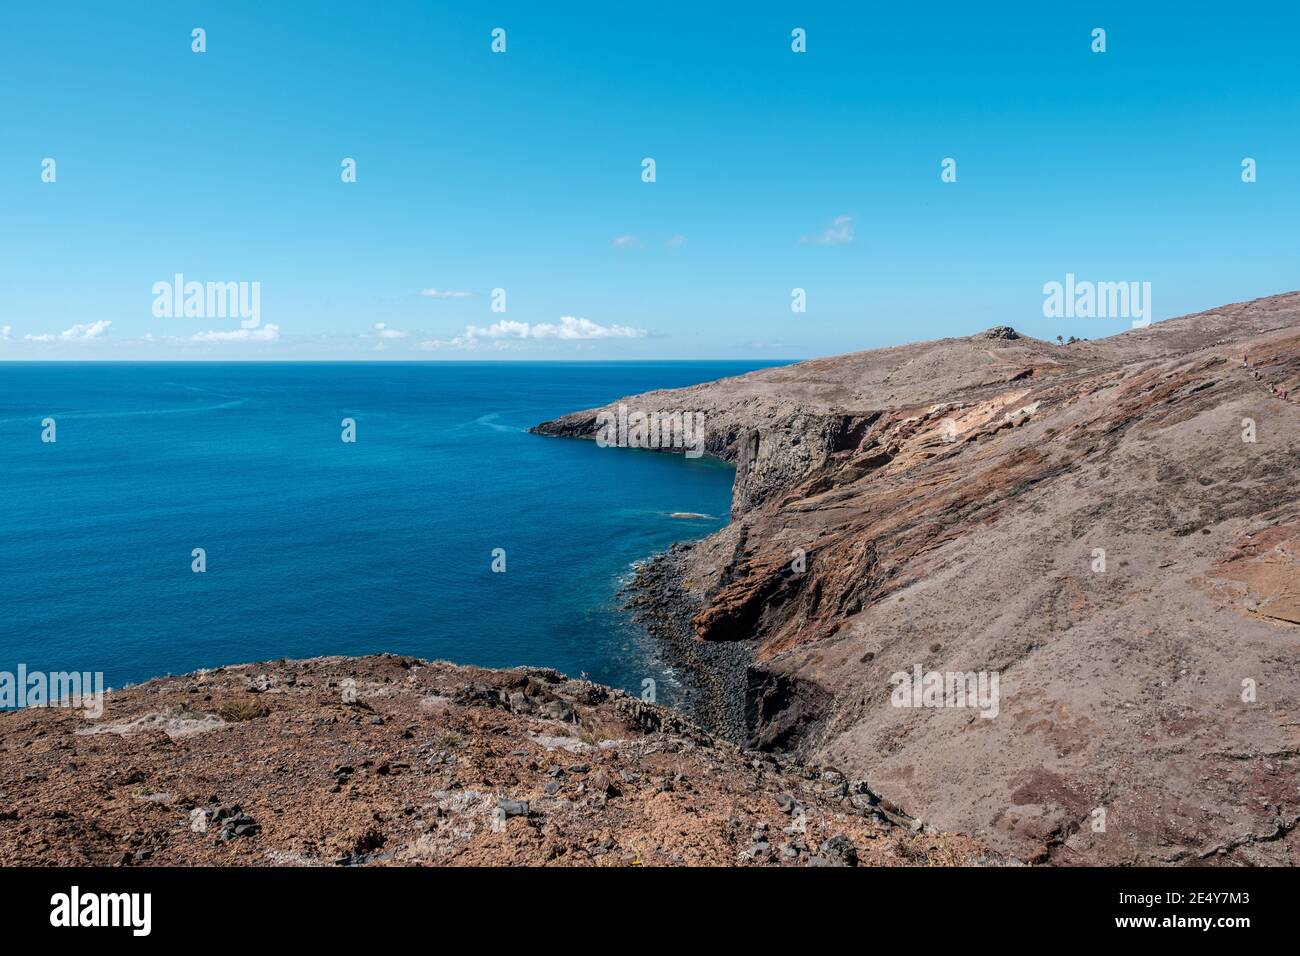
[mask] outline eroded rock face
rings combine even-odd
[[[739,749],[704,732],[676,713],[595,684],[534,667],[495,671],[381,655],[253,664],[155,680],[108,696],[102,717],[89,721],[79,711],[36,709],[0,714],[0,865],[829,865],[996,865],[1002,858],[971,837],[915,831],[915,821],[875,795],[863,781],[831,786],[843,773]]]
[[[808,754],[871,780],[880,794],[939,827],[977,834],[1010,853],[1060,862],[1300,862],[1294,829],[1300,814],[1297,598],[1300,594],[1300,292],[1225,307],[1103,339],[1054,346],[1001,328],[972,336],[817,360],[690,388],[622,399],[630,408],[703,410],[709,450],[737,465],[732,524],[680,555],[681,581],[692,596],[695,640],[745,643],[754,650],[745,706],[751,743]],[[968,707],[895,706],[893,676],[920,671],[999,675],[997,716]],[[538,426],[540,433],[582,437],[593,410]]]

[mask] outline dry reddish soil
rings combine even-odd
[[[94,720],[67,709],[31,709],[0,715],[0,865],[829,865],[931,865],[1003,862],[975,839],[930,832],[844,774],[740,749],[705,733],[675,713],[603,687],[537,668],[494,671],[383,655],[260,663],[159,679],[108,695],[103,715]]]
[[[753,661],[728,685],[742,688],[740,736],[753,747],[834,765],[931,826],[972,835],[1005,853],[1052,863],[1300,864],[1300,691],[1300,292],[1217,308],[1096,341],[1057,345],[998,328],[975,335],[816,360],[690,388],[621,399],[631,410],[705,413],[708,451],[737,465],[731,525],[647,568],[638,604],[664,605],[658,626],[669,639],[745,646]],[[922,670],[999,675],[999,714],[987,719],[969,707],[894,707],[892,675]],[[591,438],[598,409],[538,425],[541,434]]]

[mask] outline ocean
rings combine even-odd
[[[449,363],[6,363],[0,371],[0,670],[102,671],[113,688],[170,673],[269,659],[390,652],[485,666],[544,665],[638,693],[646,676],[659,682],[661,702],[672,703],[677,678],[660,660],[652,640],[621,611],[616,594],[636,563],[680,540],[702,537],[727,523],[733,470],[722,462],[531,435],[525,430],[538,422],[646,390],[692,385],[764,366],[737,362]],[[356,443],[341,441],[345,417],[356,420]],[[42,442],[46,418],[54,418],[56,442]],[[504,549],[505,573],[493,572],[494,549]],[[206,571],[194,573],[194,549],[203,549]],[[672,518],[674,512],[700,513],[706,518]]]

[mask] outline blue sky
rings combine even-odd
[[[1042,286],[1069,273],[1097,281],[1151,281],[1155,319],[1300,287],[1300,108],[1294,52],[1300,19],[1287,5],[1076,3],[753,4],[131,3],[5,4],[0,14],[0,359],[490,359],[800,358],[1012,325],[1032,335],[1097,337],[1128,327],[1128,319],[1045,319]],[[155,316],[153,285],[179,273],[192,281],[260,283],[260,327],[241,331],[238,318]],[[357,160],[357,183],[340,182],[343,157]],[[1241,182],[1242,158],[1258,161],[1258,182]],[[807,53],[790,51],[792,28],[807,30]],[[807,289],[807,312],[790,311],[792,288]],[[191,52],[192,28],[207,30],[207,53]],[[957,182],[940,182],[943,158],[957,159]],[[507,53],[490,52],[494,27],[506,29]],[[1107,30],[1107,52],[1091,52],[1093,27]],[[641,182],[642,158],[655,158],[657,182]],[[506,313],[492,312],[492,289],[506,289]],[[45,157],[56,160],[56,182],[41,182]]]

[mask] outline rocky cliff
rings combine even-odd
[[[749,745],[835,764],[938,829],[972,833],[1006,852],[1057,863],[1300,863],[1300,760],[1300,406],[1300,292],[1227,306],[1099,340],[1060,345],[1028,338],[1009,329],[800,363],[680,390],[653,392],[621,400],[630,410],[704,413],[708,451],[737,465],[731,525],[648,566],[636,604],[674,641],[743,647],[750,663],[724,683],[742,694],[714,728],[745,736]],[[997,675],[997,716],[964,706],[898,706],[896,674]],[[540,434],[592,438],[600,408],[538,425]]]

